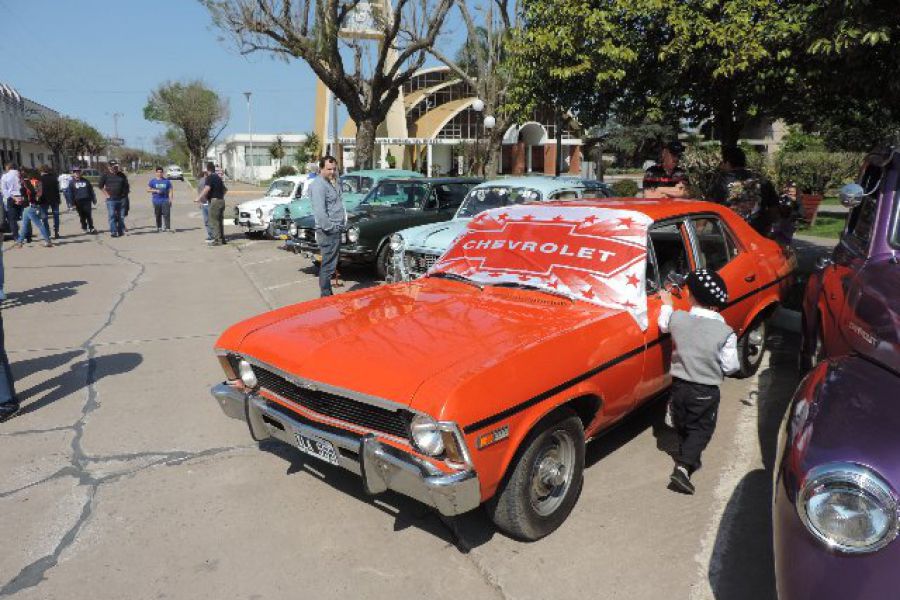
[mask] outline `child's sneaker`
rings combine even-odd
[[[669,489],[692,496],[696,490],[690,479],[690,475],[686,467],[682,465],[676,465],[670,477]]]

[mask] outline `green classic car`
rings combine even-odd
[[[344,174],[340,178],[342,189],[342,196],[346,210],[352,210],[363,200],[368,192],[380,181],[386,178],[423,178],[424,176],[416,171],[393,169],[372,169],[355,171]],[[290,225],[297,220],[312,214],[308,197],[304,196],[284,205],[276,207],[272,218],[275,239],[289,239],[289,233]]]
[[[375,265],[379,276],[384,278],[390,261],[389,239],[394,232],[417,225],[450,220],[470,189],[483,179],[457,177],[420,179],[398,178],[385,179],[378,183],[355,209],[348,211],[347,225],[340,251],[340,261]],[[315,223],[312,215],[296,221],[291,231],[292,239],[288,244],[314,259],[319,252],[315,239]]]

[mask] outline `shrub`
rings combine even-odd
[[[631,179],[621,179],[612,183],[611,187],[613,197],[633,197],[637,196],[639,189],[638,183]]]
[[[775,175],[779,188],[789,181],[795,182],[802,193],[824,194],[829,188],[839,186],[855,179],[864,158],[862,154],[849,152],[781,152],[776,156],[775,165]]]
[[[685,170],[688,179],[687,184],[689,196],[693,198],[704,199],[709,199],[712,195],[716,185],[721,177],[719,166],[721,162],[721,150],[718,144],[704,145],[695,144],[687,148],[680,161],[680,166]]]
[[[274,174],[274,178],[289,176],[297,175],[297,169],[290,165],[284,165],[279,168]]]

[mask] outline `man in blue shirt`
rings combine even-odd
[[[174,232],[170,226],[171,201],[174,199],[174,192],[172,183],[163,176],[163,167],[159,166],[155,170],[156,176],[149,181],[148,190],[152,195],[152,200],[157,229],[157,232],[163,231]]]

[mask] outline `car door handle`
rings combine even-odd
[[[743,279],[747,282],[751,282],[755,281],[756,277],[756,276],[757,275],[754,273],[747,275]]]

